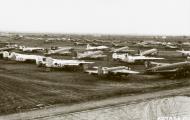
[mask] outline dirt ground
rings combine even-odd
[[[120,79],[113,79],[101,78],[84,73],[81,71],[76,72],[66,71],[57,71],[47,72],[42,68],[38,67],[34,64],[28,63],[20,63],[12,61],[0,60],[0,115],[13,113],[17,112],[28,111],[45,107],[59,104],[66,105],[77,103],[82,103],[88,101],[98,100],[108,98],[120,96],[125,96],[138,95],[144,93],[148,93],[156,91],[160,91],[164,90],[173,89],[190,85],[189,77],[187,78],[173,79],[163,78],[162,76],[154,75],[146,75],[142,74],[138,75],[130,75],[127,77]],[[130,67],[134,70],[139,71],[143,73],[144,69],[144,65],[128,65],[124,63],[117,62],[110,59],[104,60],[87,60],[96,62],[95,65],[104,66],[112,66],[125,65]],[[55,42],[50,44],[46,44],[42,41],[35,40],[31,41],[19,40],[21,41],[15,41],[20,44],[32,46],[49,47],[53,45],[66,46],[73,46],[73,42]],[[183,58],[173,50],[167,50],[161,49],[158,55],[167,59],[159,62],[171,62],[184,61],[185,59]],[[59,58],[72,59],[72,56],[63,56]],[[132,47],[132,49],[137,49],[136,47]],[[85,47],[77,48],[78,50]]]

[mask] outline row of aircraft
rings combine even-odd
[[[74,58],[70,60],[62,59],[55,59],[49,56],[49,55],[56,54],[71,54],[74,50],[74,48],[70,47],[55,47],[50,49],[46,49],[39,47],[30,47],[11,45],[13,46],[7,46],[3,48],[0,48],[0,54],[2,58],[16,61],[21,62],[34,62],[38,66],[45,67],[47,71],[48,70],[55,69],[70,69],[75,70],[79,68],[90,74],[103,75],[112,75],[117,76],[132,74],[137,74],[140,72],[132,70],[128,67],[124,66],[110,67],[97,66],[93,66],[94,62],[90,62],[82,60],[80,59],[89,58],[97,59],[100,58],[106,58],[107,56],[104,52],[104,51],[108,51],[112,53],[112,59],[115,60],[130,63],[136,64],[137,63],[144,63],[146,68],[145,73],[150,74],[161,74],[165,76],[174,76],[172,77],[181,76],[186,76],[189,74],[190,70],[190,63],[189,61],[174,63],[159,63],[154,61],[158,60],[162,60],[165,58],[156,57],[152,57],[158,55],[158,50],[154,48],[149,50],[143,51],[138,51],[138,54],[132,55],[129,54],[129,52],[134,51],[129,48],[130,47],[125,46],[120,48],[114,49],[110,49],[109,47],[105,46],[92,46],[88,44],[85,50],[87,51],[81,53],[75,52],[75,57],[72,57]],[[38,52],[41,51],[47,51],[42,55],[34,55],[26,54],[26,52]],[[178,50],[176,51],[182,53],[183,56],[187,56],[187,58],[190,54],[190,51],[185,51],[183,50],[181,51]],[[10,50],[16,49],[17,48],[24,53],[9,52],[12,51]]]
[[[141,41],[143,42],[139,42],[135,45],[141,47],[143,47],[157,46],[162,46],[163,48],[170,49],[178,49],[179,48],[179,44],[175,44],[170,42],[160,42],[156,41],[158,42],[152,41]],[[183,45],[182,43],[181,45]]]

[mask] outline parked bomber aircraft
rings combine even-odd
[[[145,47],[146,48],[151,46],[149,45],[145,42],[140,42],[135,44],[137,45],[135,46],[141,47]]]
[[[80,59],[99,59],[107,57],[107,55],[105,55],[104,56],[103,51],[86,51],[83,53],[78,53],[77,51],[76,56],[75,58]]]
[[[178,49],[178,47],[173,45],[165,45],[165,48],[172,49]]]
[[[182,45],[185,46],[190,46],[190,42],[183,42]]]
[[[22,54],[13,52],[5,55],[8,55],[5,57],[8,57],[8,59],[17,61],[22,62],[33,62],[37,64],[38,61],[37,60],[45,58],[43,57],[45,56],[33,55]]]
[[[39,66],[44,66],[49,69],[51,70],[52,69],[65,69],[65,67],[68,71],[69,69],[76,70],[78,68],[85,69],[86,66],[87,68],[89,64],[93,64],[95,62],[88,62],[81,60],[72,60],[58,59],[54,59],[50,57],[46,57],[45,59],[41,59],[37,61],[42,64]]]
[[[0,47],[0,51],[8,51],[16,49],[16,47],[2,47],[1,49]]]
[[[183,57],[187,57],[190,56],[190,51],[184,51],[184,49],[180,50],[177,50],[177,52],[181,53]]]
[[[147,56],[152,55],[150,56],[155,55],[159,54],[158,53],[158,49],[155,48],[141,52],[139,49],[139,55],[143,56]]]
[[[120,43],[120,44],[112,42],[111,45],[114,47],[124,47],[125,45]]]
[[[151,45],[162,45],[162,42],[156,41],[146,41],[146,44]]]
[[[132,56],[127,53],[125,54],[121,54],[113,53],[112,56],[113,59],[116,60],[117,60],[129,63],[141,63],[147,61],[161,60],[165,58],[150,57],[138,55],[136,56]]]
[[[86,43],[80,42],[74,42],[74,45],[77,46],[82,45],[80,46],[85,45],[86,45]]]
[[[44,48],[38,47],[31,47],[19,46],[20,47],[18,48],[24,52],[36,52],[46,50]]]
[[[18,47],[17,43],[9,42],[0,42],[0,47],[5,47],[3,46],[10,47]]]
[[[106,46],[92,46],[89,44],[87,44],[87,46],[86,50],[105,50],[110,48]]]
[[[124,46],[126,47],[123,47],[111,50],[111,52],[124,53],[126,53],[134,51],[135,50],[130,50],[128,46]]]
[[[186,62],[169,63],[163,63],[149,62],[145,62],[145,66],[147,69],[146,68],[146,73],[151,74],[160,74],[171,77],[179,77],[177,76],[182,77],[182,76],[184,77],[190,73],[190,62],[188,61],[184,61]]]
[[[54,50],[52,49],[47,51],[47,53],[45,53],[46,55],[57,54],[63,55],[70,54],[71,54],[73,49],[72,47],[59,47]]]
[[[100,75],[104,75],[111,76],[109,75],[114,76],[119,76],[123,75],[136,74],[140,72],[133,71],[128,67],[123,66],[119,66],[117,67],[93,67],[93,70],[87,70],[84,72],[90,73],[88,74]]]
[[[165,42],[161,44],[167,49],[178,49],[178,47],[174,44],[169,42]]]

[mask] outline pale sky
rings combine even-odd
[[[148,34],[165,35],[190,35],[190,0],[0,0],[0,31],[25,32],[46,32],[69,33],[89,33],[112,34],[143,34],[150,35]]]

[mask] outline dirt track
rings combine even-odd
[[[104,107],[108,108],[117,106],[121,106],[134,103],[138,103],[152,99],[156,99],[166,97],[172,96],[176,96],[183,95],[190,92],[190,87],[184,87],[182,88],[162,91],[150,93],[140,94],[142,95],[126,96],[120,97],[107,99],[98,101],[94,101],[86,102],[80,104],[68,105],[52,106],[54,107],[45,108],[40,110],[36,110],[29,112],[19,113],[5,116],[1,116],[0,119],[5,120],[9,120],[30,119],[51,119],[49,120],[56,119],[64,119],[64,116],[71,113],[73,114],[83,112],[88,112],[95,109],[104,109]]]

